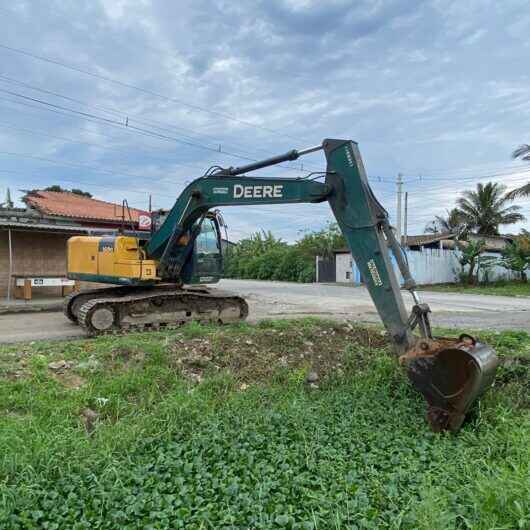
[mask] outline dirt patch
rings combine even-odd
[[[66,387],[70,389],[76,390],[80,388],[86,384],[86,380],[80,376],[72,372],[68,372],[63,374],[59,374],[54,378]]]
[[[173,365],[179,368],[185,376],[194,381],[201,381],[204,372],[227,371],[235,375],[243,383],[255,383],[270,379],[281,367],[298,370],[303,378],[311,374],[311,378],[321,380],[333,374],[340,375],[354,367],[358,369],[364,366],[372,353],[390,345],[387,337],[377,328],[362,328],[349,324],[336,323],[332,325],[303,327],[297,328],[291,327],[279,328],[262,326],[254,327],[250,333],[231,333],[222,330],[208,337],[188,339],[178,335],[168,347]]]
[[[128,347],[118,347],[111,349],[108,355],[110,359],[113,368],[117,369],[121,368],[126,370],[130,368],[139,366],[143,363],[146,357],[146,353],[144,351]]]

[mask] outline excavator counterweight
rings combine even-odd
[[[416,286],[390,224],[387,212],[375,197],[369,185],[357,144],[349,140],[325,139],[321,145],[287,153],[240,167],[218,168],[193,181],[184,189],[167,215],[154,221],[152,234],[134,236],[119,234],[101,237],[74,237],[68,243],[69,278],[120,285],[100,290],[83,291],[68,298],[65,303],[65,314],[92,335],[130,329],[157,329],[193,320],[224,323],[245,319],[249,309],[243,299],[229,293],[190,285],[216,283],[222,275],[222,252],[221,227],[225,224],[216,209],[220,207],[268,204],[317,203],[327,201],[345,238],[380,317],[394,345],[395,352],[414,386],[425,398],[428,405],[427,418],[433,431],[458,431],[471,405],[493,382],[498,361],[494,351],[468,335],[453,339],[433,338],[429,318],[430,308],[419,300],[415,290]],[[247,176],[248,172],[279,164],[319,150],[324,150],[327,164],[323,182],[307,178],[258,178]],[[410,315],[406,309],[399,281],[392,264],[392,255],[403,279],[403,288],[410,292],[414,303]]]

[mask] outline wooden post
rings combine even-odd
[[[8,283],[7,288],[7,301],[9,302],[11,298],[11,289],[13,269],[12,262],[13,262],[12,241],[12,234],[11,229],[8,229],[8,239],[9,261]]]
[[[31,279],[24,279],[24,296],[23,294],[24,300],[28,301],[31,300],[32,296]]]

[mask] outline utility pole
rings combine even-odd
[[[396,182],[397,186],[397,215],[396,213],[397,219],[396,225],[397,231],[397,239],[400,243],[402,239],[402,191],[403,181],[402,174],[398,173]]]
[[[403,243],[406,247],[407,245],[408,229],[408,192],[405,192],[404,213],[404,232]]]

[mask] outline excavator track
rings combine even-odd
[[[63,313],[72,323],[78,323],[78,319],[77,314],[81,306],[87,302],[95,298],[111,298],[120,296],[131,293],[131,287],[115,287],[95,289],[86,290],[71,293],[64,298],[63,303]]]
[[[93,298],[85,302],[78,310],[77,319],[80,326],[91,336],[132,331],[147,331],[179,326],[191,321],[209,323],[213,322],[222,324],[243,321],[248,315],[248,305],[243,298],[221,290],[193,289],[179,289],[177,290],[153,291],[114,297],[108,296]]]

